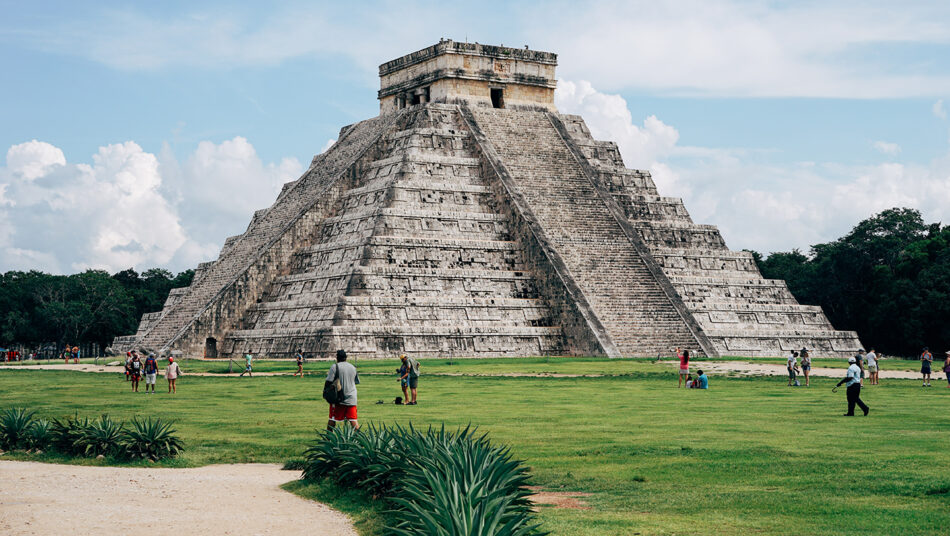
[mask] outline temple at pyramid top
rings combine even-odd
[[[518,48],[441,40],[439,43],[379,65],[380,89],[378,94],[381,114],[424,103],[436,103],[489,105],[495,108],[544,109],[554,111],[555,70],[558,56],[554,53]]]

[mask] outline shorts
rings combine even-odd
[[[930,362],[924,362],[924,363],[921,368],[921,373],[924,374],[931,374],[931,367],[929,363]]]
[[[329,405],[329,420],[336,422],[341,422],[345,420],[357,420],[357,406],[335,405]]]
[[[146,374],[145,376],[146,384],[150,384],[154,385],[156,382],[157,373],[154,373],[150,374]]]
[[[130,377],[134,380],[138,381],[141,377],[141,374],[137,372],[132,372],[131,374],[130,372]]]
[[[418,384],[418,376],[414,377],[409,377],[408,379],[409,383],[409,387],[412,389],[416,389]]]
[[[788,375],[790,379],[794,379],[796,378],[796,374],[795,369],[791,368],[792,367],[787,367]]]
[[[810,365],[802,365],[801,368],[804,371],[810,371],[811,367]]]
[[[867,370],[872,373],[876,373],[878,370],[878,366],[876,365],[868,365]]]
[[[685,376],[689,374],[689,368],[687,367],[685,368],[680,368],[679,371],[679,375],[681,376]]]
[[[409,383],[408,377],[400,380],[402,388],[403,387],[408,387]]]

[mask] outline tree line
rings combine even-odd
[[[94,343],[103,348],[109,345],[115,336],[133,334],[143,313],[160,310],[171,289],[190,285],[195,270],[188,270],[175,275],[167,270],[155,268],[139,273],[130,269],[113,274],[100,270],[91,270],[71,275],[54,275],[36,271],[12,271],[0,274],[0,346],[22,345],[33,350],[43,344],[54,343],[58,349],[64,344]]]
[[[764,277],[784,280],[800,303],[821,306],[836,329],[855,330],[864,343],[890,355],[916,356],[924,345],[941,351],[950,348],[950,227],[938,223],[926,224],[918,210],[894,207],[859,223],[846,235],[834,241],[812,246],[807,255],[798,250],[771,253],[766,257],[751,251]],[[95,343],[105,348],[115,336],[133,334],[143,313],[161,310],[170,289],[190,285],[195,271],[188,270],[175,275],[164,269],[149,269],[140,274],[131,269],[112,274],[95,269],[67,276],[52,275],[37,271],[13,271],[0,275],[0,346],[19,344],[32,348],[42,343]]]
[[[821,306],[836,329],[857,331],[862,343],[890,355],[917,356],[926,345],[936,354],[950,349],[950,227],[936,223],[926,224],[918,210],[893,207],[859,223],[846,235],[832,242],[813,245],[807,255],[798,250],[771,253],[766,259],[752,251],[763,277],[786,280],[790,290],[800,303]]]

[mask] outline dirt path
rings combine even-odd
[[[701,369],[708,373],[723,374],[782,376],[787,374],[785,366],[779,364],[751,363],[743,361],[696,361],[691,364],[691,370]],[[490,373],[434,372],[425,374],[429,376],[465,377],[526,377],[549,378],[593,378],[609,376],[609,374],[578,374],[545,372],[535,373],[506,372]],[[36,365],[0,365],[0,369],[21,370],[61,370],[100,373],[123,373],[124,368],[120,366],[85,364],[40,364]],[[915,371],[897,370],[887,370],[885,361],[885,368],[880,371],[880,379],[921,379],[920,373]],[[844,377],[846,369],[812,367],[811,376],[822,377]],[[225,377],[238,377],[241,371],[230,373],[188,372],[186,360],[183,366],[186,376]],[[253,376],[292,376],[293,369],[286,372],[255,372]],[[945,378],[944,374],[936,364],[932,381]],[[679,363],[674,361],[660,361],[658,365],[672,369]],[[367,372],[362,375],[392,375],[385,372]],[[319,375],[323,374],[307,371],[306,375]]]
[[[122,536],[136,534],[179,536],[190,534],[249,535],[299,535],[356,536],[356,531],[346,516],[322,504],[307,500],[282,490],[278,486],[299,477],[299,472],[281,470],[279,466],[263,464],[219,465],[184,469],[94,467],[10,461],[0,461],[0,534],[12,536],[63,534],[70,535]]]

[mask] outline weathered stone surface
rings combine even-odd
[[[834,331],[819,308],[799,305],[782,281],[763,280],[749,254],[729,251],[715,226],[694,224],[681,200],[660,196],[648,172],[626,169],[615,143],[593,140],[581,117],[557,114],[550,99],[557,56],[541,52],[445,42],[381,66],[383,115],[342,129],[338,143],[315,159],[303,177],[285,185],[273,206],[256,212],[244,234],[227,239],[217,260],[200,265],[190,288],[173,290],[162,311],[144,315],[137,335],[115,339],[116,350],[138,347],[222,356],[246,352],[286,357],[298,350],[329,356],[339,347],[357,356],[385,357],[404,352],[422,356],[609,355],[666,355],[672,346],[682,346],[704,355],[784,355],[789,349],[807,346],[817,355],[842,355],[860,346],[854,333]],[[409,106],[389,98],[421,89],[438,101]],[[501,87],[505,100],[488,98]],[[524,87],[545,89],[533,94]]]

